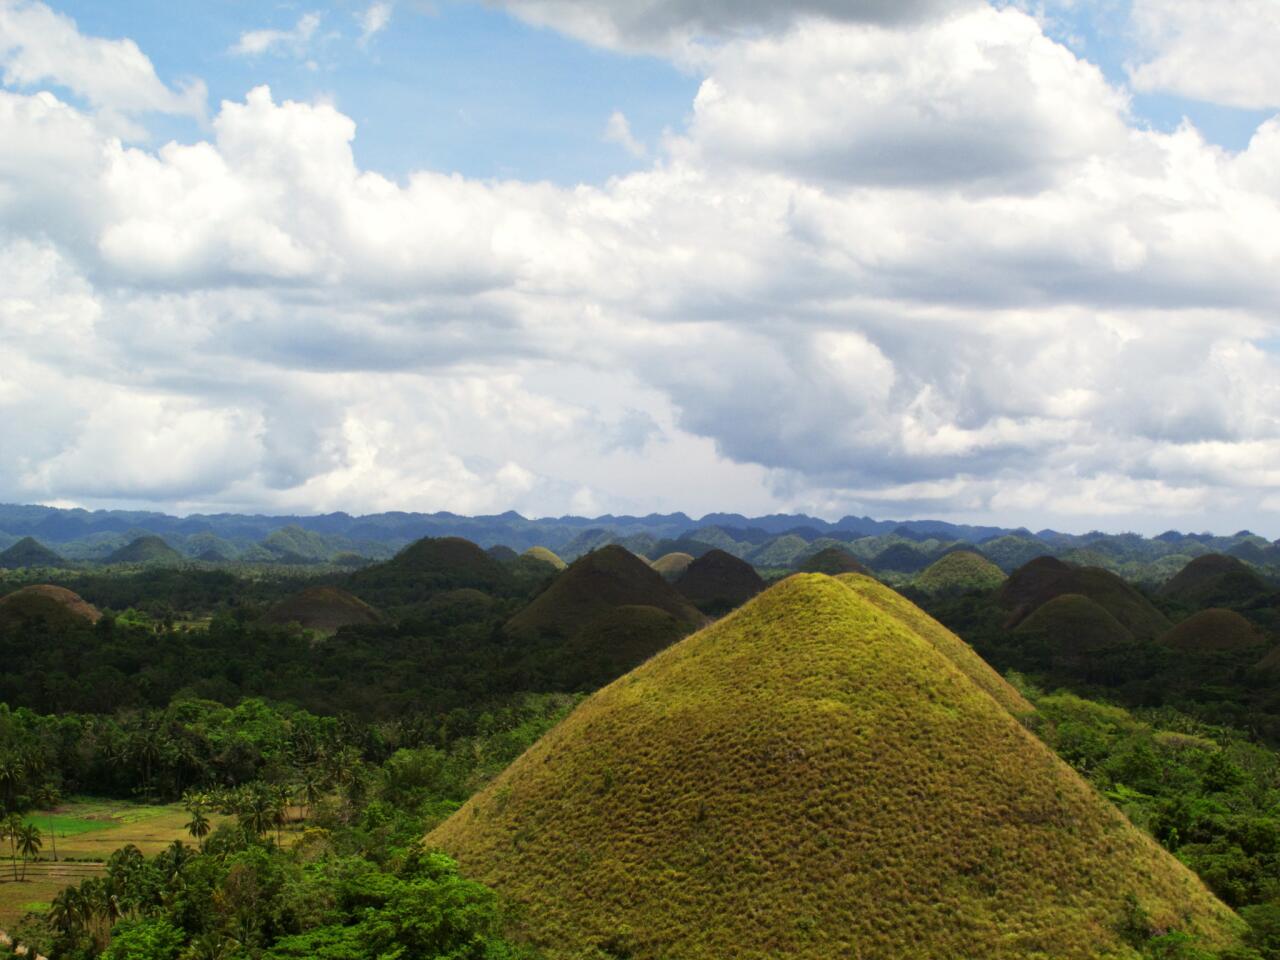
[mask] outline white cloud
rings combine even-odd
[[[252,57],[272,53],[287,53],[299,58],[305,57],[311,42],[321,23],[321,16],[317,13],[311,12],[301,15],[293,28],[288,30],[274,29],[261,29],[244,32],[228,52],[234,55]]]
[[[606,124],[603,136],[603,141],[617,144],[634,157],[640,158],[646,155],[647,151],[645,144],[637,139],[633,134],[626,116],[620,111],[614,111],[610,116]]]
[[[1129,74],[1137,90],[1170,93],[1198,100],[1247,109],[1268,109],[1280,107],[1280,61],[1274,53],[1280,45],[1280,5],[1271,0],[1134,0],[1132,15],[1146,54],[1129,66]]]
[[[366,47],[374,36],[386,29],[392,18],[394,7],[393,3],[386,0],[372,3],[362,12],[356,15],[361,31],[361,35],[358,41],[358,46]]]
[[[206,93],[204,85],[196,80],[175,91],[160,81],[151,62],[131,39],[110,40],[82,35],[73,20],[34,0],[0,0],[0,69],[6,86],[28,88],[52,83],[67,89],[101,110],[124,114],[153,112],[203,117]]]
[[[149,149],[122,146],[90,115],[46,94],[0,94],[0,333],[5,349],[0,401],[19,456],[0,464],[0,498],[112,502],[132,495],[169,505],[297,509],[608,510],[797,508],[961,515],[1031,523],[1047,517],[1219,517],[1280,495],[1280,364],[1264,346],[1280,334],[1280,132],[1268,123],[1239,155],[1211,146],[1190,126],[1168,134],[1131,127],[1122,96],[1017,11],[979,11],[896,25],[799,22],[776,34],[724,39],[707,58],[707,77],[690,122],[644,170],[593,187],[476,180],[419,170],[397,183],[356,163],[354,122],[330,104],[276,100],[265,87],[220,106],[208,140]]]

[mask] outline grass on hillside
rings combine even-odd
[[[797,575],[593,695],[427,839],[458,858],[463,871],[517,901],[523,934],[555,960],[627,956],[638,960],[719,958],[821,960],[834,957],[1133,958],[1139,936],[1159,927],[1201,934],[1209,946],[1232,943],[1243,926],[1190,872],[1122,816],[917,629],[862,590],[823,576]]]
[[[1000,568],[985,557],[969,551],[957,551],[945,555],[933,563],[916,577],[912,585],[923,593],[935,596],[961,594],[975,590],[990,590],[1000,586],[1007,577]]]

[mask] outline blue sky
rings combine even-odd
[[[286,4],[0,0],[0,414],[6,419],[0,500],[191,511],[452,510],[463,513],[804,512],[946,518],[1042,528],[1280,530],[1280,178],[1280,7],[1260,0],[1050,0],[1043,6],[970,0],[793,0],[519,0]]]

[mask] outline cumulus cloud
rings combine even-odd
[[[1134,0],[1132,16],[1146,53],[1129,66],[1130,79],[1137,90],[1170,93],[1193,99],[1247,109],[1270,109],[1280,107],[1280,63],[1273,53],[1280,44],[1280,6],[1270,0],[1235,0],[1229,4],[1216,0]]]
[[[1280,496],[1280,364],[1273,353],[1280,271],[1280,127],[1267,123],[1239,154],[1209,145],[1190,125],[1166,134],[1131,124],[1124,97],[1019,12],[981,9],[896,24],[802,21],[762,35],[727,37],[712,52],[691,119],[644,169],[593,187],[483,180],[419,170],[396,182],[356,163],[354,122],[332,105],[279,99],[263,86],[220,105],[206,140],[147,148],[122,145],[87,112],[45,93],[2,93],[0,101],[0,335],[6,347],[0,397],[19,455],[0,464],[0,497],[260,509],[703,510],[941,513],[1032,523],[1054,517],[1169,519],[1239,511]]]
[[[272,53],[286,53],[300,58],[306,55],[312,40],[321,24],[321,16],[317,13],[312,12],[301,15],[292,29],[260,29],[244,32],[230,49],[231,54],[240,56],[251,57]]]
[[[0,69],[6,86],[28,88],[49,82],[68,89],[99,109],[126,114],[148,112],[203,116],[206,94],[204,84],[192,80],[176,91],[162,83],[151,62],[131,39],[112,40],[82,35],[73,20],[34,0],[0,0]]]
[[[604,141],[617,144],[634,157],[639,158],[645,156],[647,149],[644,143],[638,140],[632,133],[629,122],[624,114],[620,111],[614,111],[610,116],[606,124],[603,136]]]

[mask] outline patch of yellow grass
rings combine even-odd
[[[1136,956],[1118,933],[1132,892],[1156,924],[1203,935],[1209,945],[1235,942],[1242,924],[1194,875],[1131,824],[1013,718],[978,668],[929,624],[855,578],[846,584],[822,575],[799,575],[773,588],[722,620],[673,646],[594,695],[426,839],[459,859],[464,872],[497,888],[522,908],[521,933],[555,960],[621,955],[650,960],[876,957],[1088,958]]]

